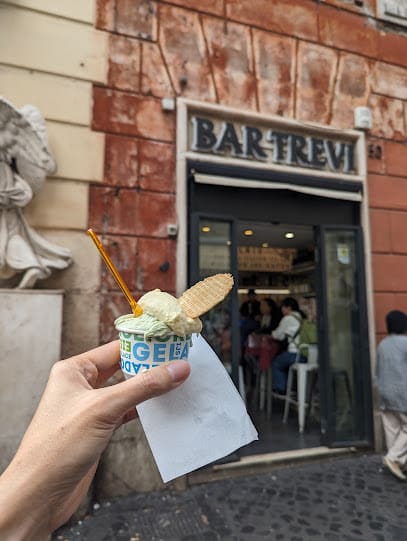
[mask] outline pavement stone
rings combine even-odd
[[[242,477],[193,486],[182,492],[166,491],[133,495],[94,505],[92,513],[77,523],[60,529],[52,536],[52,541],[114,541],[118,540],[135,541],[262,541],[266,539],[278,541],[407,541],[406,483],[395,478],[382,466],[381,457],[373,454],[358,455],[293,465],[277,468],[265,474]]]

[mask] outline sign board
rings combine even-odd
[[[378,18],[403,26],[407,26],[407,4],[406,0],[377,0],[377,14]]]
[[[275,272],[282,272],[291,270],[293,258],[296,252],[296,249],[273,248],[267,248],[248,246],[250,247],[238,247],[238,265],[239,271]]]
[[[283,129],[272,124],[245,122],[218,117],[214,118],[203,114],[191,116],[189,120],[189,151],[212,154],[218,156],[237,158],[244,160],[289,166],[331,172],[346,176],[358,173],[355,161],[355,142],[344,139],[334,135],[313,135],[296,131],[288,127]]]

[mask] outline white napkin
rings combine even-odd
[[[167,482],[221,458],[258,438],[257,432],[248,415],[243,401],[218,357],[201,335],[193,335],[193,344],[189,353],[189,360],[191,367],[191,373],[188,379],[178,388],[165,395],[153,398],[141,404],[137,408],[142,425],[163,481]]]

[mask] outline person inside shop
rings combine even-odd
[[[260,306],[260,302],[257,298],[256,294],[255,289],[248,289],[247,300],[243,302],[240,308],[240,315],[244,318],[257,321],[260,319],[261,315]]]
[[[128,380],[109,386],[103,386],[120,367],[119,341],[114,341],[98,348],[54,364],[47,385],[36,412],[11,463],[0,477],[0,540],[5,541],[35,541],[47,539],[49,534],[66,522],[76,510],[86,494],[93,478],[101,456],[116,428],[137,416],[136,405],[152,397],[163,394],[177,387],[187,379],[190,369],[187,361],[175,361],[144,372]]]
[[[260,308],[261,318],[259,322],[259,327],[255,331],[256,333],[261,334],[270,334],[278,325],[281,319],[281,311],[277,304],[273,299],[269,298],[265,298],[260,301]]]
[[[261,317],[260,307],[260,303],[257,299],[255,289],[248,289],[248,299],[241,304],[239,311],[239,329],[240,339],[241,355],[240,362],[245,372],[246,372],[247,366],[245,355],[245,349],[247,345],[249,335],[255,331],[258,328]]]
[[[252,386],[255,385],[260,372],[268,369],[273,360],[280,351],[280,343],[274,340],[271,335],[272,331],[277,328],[281,318],[281,312],[276,302],[270,298],[265,298],[260,301],[261,318],[255,330],[249,335],[246,346],[245,351],[251,361],[246,368],[246,374],[249,368],[251,375],[251,379]]]
[[[305,315],[300,309],[297,300],[292,297],[286,297],[281,304],[281,311],[283,316],[277,328],[273,330],[271,334],[273,338],[281,343],[282,351],[276,356],[272,362],[272,376],[273,392],[284,395],[286,391],[289,367],[297,361],[298,349],[300,342],[300,335],[301,325]],[[306,358],[299,355],[299,362],[306,362]]]
[[[260,352],[262,347],[270,348],[266,339],[272,340],[271,333],[278,325],[281,319],[281,312],[276,302],[270,298],[265,298],[260,301],[260,307],[261,317],[252,331],[249,335],[245,347],[245,352],[256,357],[260,357]],[[279,351],[274,350],[275,355]]]
[[[379,344],[377,349],[376,382],[381,404],[381,415],[387,450],[386,454],[383,458],[383,463],[395,477],[401,480],[406,480],[407,460],[407,315],[399,310],[393,310],[386,315],[386,325],[388,334]]]

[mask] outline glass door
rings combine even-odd
[[[191,218],[190,241],[189,279],[190,285],[211,275],[218,273],[232,273],[235,280],[235,285],[231,293],[224,301],[202,316],[203,329],[202,334],[217,354],[229,372],[236,386],[238,386],[239,374],[239,343],[238,320],[237,279],[236,267],[235,226],[233,220],[221,219],[195,214]]]
[[[363,233],[360,227],[321,227],[317,230],[317,243],[319,259],[318,312],[321,418],[322,442],[330,446],[371,446],[373,441],[370,366],[364,266]]]

